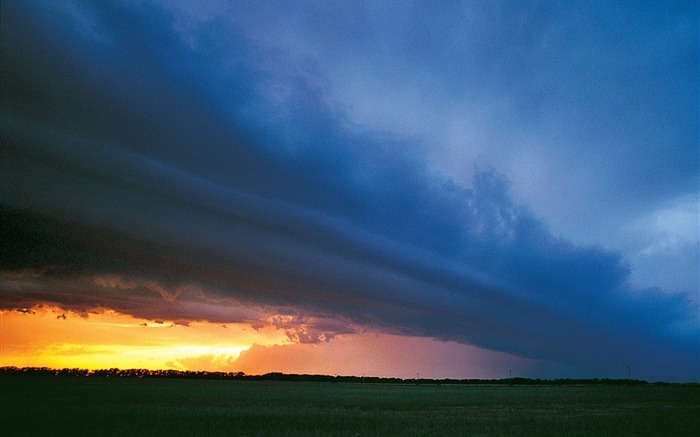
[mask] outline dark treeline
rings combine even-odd
[[[489,379],[433,379],[427,378],[411,379],[359,376],[342,376],[295,374],[287,374],[275,372],[261,375],[247,375],[242,372],[222,372],[169,370],[121,369],[116,368],[93,370],[75,368],[53,369],[45,367],[0,367],[0,376],[84,377],[149,378],[168,378],[191,379],[224,380],[320,382],[375,383],[390,384],[394,383],[405,384],[477,384],[505,385],[572,385],[576,384],[587,385],[641,385],[650,384],[646,381],[633,379],[567,379],[543,379],[521,378]],[[665,385],[670,383],[656,382]],[[693,386],[698,383],[688,383]]]

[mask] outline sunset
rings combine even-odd
[[[438,2],[12,1],[2,1],[2,92],[0,178],[0,367],[108,368],[370,376],[405,378],[622,378],[668,382],[700,382],[698,74],[698,7],[696,2]]]
[[[532,373],[536,367],[533,361],[451,342],[441,342],[418,337],[373,334],[342,336],[331,343],[315,344],[302,344],[287,330],[273,327],[255,328],[245,324],[218,324],[206,322],[180,322],[140,319],[106,310],[95,310],[88,314],[70,313],[58,308],[41,307],[30,310],[0,312],[1,324],[2,366],[98,369],[114,368],[131,369],[168,369],[188,371],[241,372],[252,375],[274,372],[393,377],[413,377],[417,373],[429,378],[494,378],[507,376],[514,369],[522,374]]]
[[[2,312],[2,365],[38,367],[99,369],[104,368],[184,369],[196,370],[199,365],[203,370],[232,371],[232,364],[241,352],[252,344],[285,343],[284,333],[275,332],[255,331],[236,325],[226,326],[203,323],[195,323],[184,325],[161,321],[154,322],[115,313],[110,310],[98,311],[82,316],[55,308],[37,308],[28,312]],[[201,360],[205,358],[209,361],[189,365],[187,360]],[[232,339],[236,339],[240,342],[236,345]]]

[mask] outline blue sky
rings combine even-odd
[[[2,152],[0,201],[14,241],[3,255],[3,308],[12,309],[48,302],[80,312],[105,307],[142,317],[257,323],[272,308],[306,321],[300,342],[323,342],[335,336],[368,331],[448,340],[536,360],[559,363],[588,375],[622,368],[633,362],[647,378],[665,378],[674,372],[689,380],[699,378],[699,294],[698,7],[690,2],[596,2],[575,5],[561,2],[433,2],[59,2],[7,1],[2,3]],[[187,313],[146,299],[149,290],[117,296],[81,279],[86,274],[109,274],[135,281],[155,281],[166,291],[198,289],[179,300],[219,301],[231,311]]]

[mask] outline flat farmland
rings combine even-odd
[[[700,387],[693,385],[507,385],[368,384],[352,383],[218,380],[152,378],[3,376],[0,380],[1,434],[6,436],[59,435],[123,436],[128,435],[176,436],[181,435],[309,436],[542,435],[640,435],[677,436],[697,435],[700,430]]]

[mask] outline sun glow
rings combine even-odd
[[[284,315],[270,317],[275,322],[266,327],[257,329],[247,324],[226,324],[177,320],[147,320],[105,309],[84,314],[69,312],[54,306],[43,305],[25,309],[0,311],[0,366],[97,369],[130,369],[237,372],[253,375],[271,372],[378,376],[412,378],[418,372],[425,377],[468,377],[493,378],[508,375],[508,369],[527,369],[533,366],[533,361],[471,346],[425,338],[365,332],[335,336],[332,340],[313,343],[290,340],[300,336],[290,335]],[[274,328],[281,325],[287,328]]]
[[[56,307],[43,306],[19,311],[0,311],[0,366],[70,368],[98,369],[103,368],[126,368],[235,371],[235,362],[241,352],[256,344],[265,345],[288,344],[289,340],[282,330],[271,328],[254,329],[246,324],[219,324],[204,322],[192,322],[187,324],[171,321],[150,321],[107,310],[82,315],[64,311]]]

